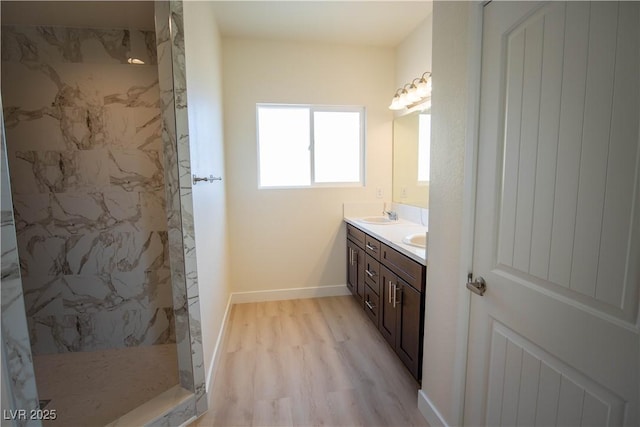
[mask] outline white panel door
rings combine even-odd
[[[488,283],[484,296],[472,294],[464,425],[617,426],[639,426],[640,350],[638,313],[640,280],[640,2],[495,2],[484,6],[479,141],[473,271]]]

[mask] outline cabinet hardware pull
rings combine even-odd
[[[376,275],[375,272],[372,272],[367,269],[367,270],[364,271],[369,275],[369,277],[373,278]]]
[[[373,311],[375,308],[376,307],[372,305],[369,301],[365,301],[365,303],[369,309]]]
[[[352,248],[349,248],[350,252],[350,264],[353,265],[354,263],[353,256],[354,252]]]
[[[394,283],[393,288],[393,308],[395,308],[397,303],[397,292],[398,288]]]
[[[390,304],[392,304],[392,281],[389,281],[388,294],[389,305]]]
[[[378,249],[377,247],[373,246],[369,245],[371,244],[366,244],[366,248],[370,250],[374,250],[374,251]]]

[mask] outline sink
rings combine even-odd
[[[409,245],[421,248],[426,248],[427,238],[427,237],[426,233],[419,233],[415,234],[409,235],[403,238],[402,242]]]
[[[361,222],[371,224],[382,225],[386,225],[391,224],[396,222],[398,221],[393,221],[388,218],[389,217],[379,216],[373,216],[369,217],[366,217],[357,219]]]

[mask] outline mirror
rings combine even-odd
[[[426,112],[415,112],[395,118],[393,126],[393,189],[392,196],[393,202],[424,208],[428,208],[429,194],[430,151],[430,136],[431,114]]]

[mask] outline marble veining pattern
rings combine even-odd
[[[178,360],[181,385],[186,389],[194,393],[195,400],[191,410],[184,408],[172,412],[164,422],[175,419],[184,421],[194,415],[203,413],[207,407],[200,321],[200,308],[194,234],[193,203],[191,188],[191,173],[185,66],[185,56],[182,1],[156,1],[156,35],[158,42],[159,75],[164,126],[163,127],[164,154],[166,158],[172,160],[165,163],[169,166],[165,171],[167,202],[169,209],[168,231],[176,324],[176,338],[178,345]]]
[[[184,422],[195,416],[195,399],[192,398],[188,400],[178,405],[178,406],[161,417],[147,424],[147,427],[170,427],[179,425],[183,425]]]
[[[195,227],[193,213],[193,201],[191,187],[191,164],[188,119],[188,111],[184,36],[183,5],[182,1],[171,1],[171,30],[174,92],[175,104],[178,167],[181,207],[181,214],[187,301],[188,299],[189,330],[193,378],[193,391],[195,395],[195,408],[197,415],[207,410],[206,383],[202,345],[202,335],[200,323],[200,305],[198,289],[195,237]]]
[[[170,7],[169,2],[158,0],[155,4],[156,14],[156,28],[159,80],[162,116],[163,121],[162,134],[165,163],[165,192],[166,196],[169,249],[171,263],[172,289],[175,324],[175,331],[178,354],[178,366],[180,383],[183,388],[193,392],[193,370],[191,360],[191,349],[189,337],[189,316],[187,302],[184,255],[183,248],[181,209],[179,190],[175,105],[173,94],[173,71],[172,50],[169,26]]]
[[[2,89],[19,258],[19,272],[23,277],[24,295],[33,352],[39,354],[171,343],[176,341],[171,293],[170,246],[165,185],[165,160],[162,138],[162,118],[155,33],[151,31],[50,27],[2,26]],[[142,59],[147,65],[133,66],[126,62],[130,56]]]
[[[0,269],[1,285],[1,309],[0,313],[2,329],[3,360],[2,375],[13,398],[14,407],[2,409],[24,410],[29,411],[38,407],[38,399],[33,365],[31,348],[29,340],[18,257],[16,233],[14,223],[8,171],[4,130],[4,125],[0,116],[0,159],[1,189],[0,194],[1,204],[0,208],[1,226],[0,236],[1,244],[1,265]],[[17,420],[17,426],[41,426],[40,420]]]

